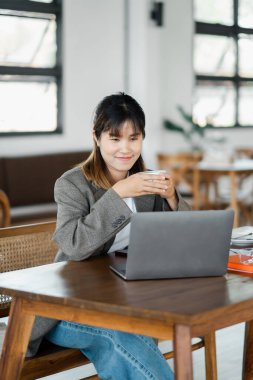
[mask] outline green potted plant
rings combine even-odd
[[[192,150],[202,150],[202,148],[205,136],[206,128],[213,128],[213,125],[207,123],[205,127],[201,126],[193,120],[192,115],[188,114],[181,106],[178,106],[177,108],[181,115],[184,120],[188,123],[189,127],[184,127],[177,124],[170,120],[166,119],[164,120],[163,124],[165,128],[171,131],[177,132],[182,134],[185,139],[189,142]]]

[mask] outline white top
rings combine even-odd
[[[117,233],[115,238],[114,242],[110,248],[108,252],[109,253],[126,248],[129,244],[130,228],[130,224],[132,223],[128,223],[121,231]],[[131,210],[133,213],[137,212],[134,200],[133,198],[123,198],[123,200]]]

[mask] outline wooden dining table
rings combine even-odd
[[[205,190],[204,199],[203,203],[205,208],[210,208],[210,196],[209,192],[211,184],[217,185],[217,181],[220,177],[224,176],[228,178],[230,187],[229,206],[234,209],[235,214],[234,221],[234,227],[239,227],[239,215],[240,207],[238,199],[239,185],[242,178],[248,177],[253,175],[253,160],[249,160],[245,161],[239,160],[232,163],[212,163],[203,161],[196,164],[193,173],[193,207],[196,211],[200,208],[201,202],[201,186],[205,185]]]
[[[1,274],[0,279],[0,291],[13,297],[13,301],[7,331],[5,337],[0,364],[1,380],[15,380],[19,379],[35,315],[72,321],[165,339],[170,339],[174,340],[175,356],[175,377],[179,380],[193,380],[193,375],[191,344],[191,338],[197,336],[204,336],[210,332],[238,323],[246,321],[247,325],[245,341],[245,354],[243,374],[243,380],[253,380],[253,279],[233,274],[217,277],[130,281],[125,281],[120,278],[109,269],[109,265],[124,259],[109,255],[78,262],[63,262]]]

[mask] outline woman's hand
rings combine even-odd
[[[173,210],[177,208],[177,198],[174,185],[174,182],[171,176],[167,173],[155,174],[151,174],[140,172],[126,178],[126,179],[118,181],[112,188],[118,193],[121,198],[135,197],[136,196],[151,194],[157,194],[161,196],[166,199],[170,206]]]
[[[166,182],[168,187],[166,191],[162,194],[160,194],[162,197],[166,199],[168,203],[172,210],[176,210],[178,206],[178,198],[175,190],[175,186],[174,181],[172,176],[166,173],[165,172]]]

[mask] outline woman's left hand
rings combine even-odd
[[[163,192],[161,195],[162,197],[166,199],[172,210],[176,210],[178,206],[178,198],[176,193],[175,186],[173,178],[170,174],[166,173],[165,174],[165,178],[166,184],[168,188],[165,190],[163,190]]]

